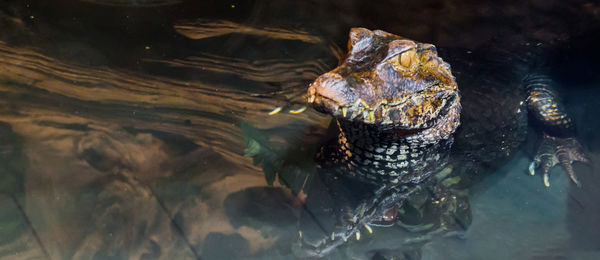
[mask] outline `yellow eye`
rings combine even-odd
[[[411,72],[415,70],[418,64],[418,55],[415,49],[410,49],[396,56],[394,62],[392,63],[395,69],[401,72]]]
[[[405,67],[411,67],[411,66],[413,62],[414,51],[406,51],[408,52],[403,52],[400,56],[400,64]]]

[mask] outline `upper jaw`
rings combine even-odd
[[[399,97],[384,98],[373,104],[361,98],[356,98],[351,95],[341,96],[345,99],[341,101],[322,95],[320,91],[309,91],[308,102],[312,104],[315,109],[321,112],[329,114],[337,118],[344,120],[369,124],[375,124],[383,126],[394,126],[399,128],[412,129],[416,127],[409,123],[403,122],[397,118],[392,118],[391,112],[404,110],[412,106],[416,106],[415,102],[421,102],[425,101],[429,98],[438,98],[447,106],[453,105],[456,100],[457,92],[450,86],[446,86],[438,84],[431,84],[431,86],[425,88],[421,91]],[[418,126],[417,128],[422,128],[422,126]]]

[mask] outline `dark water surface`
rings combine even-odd
[[[472,223],[461,236],[430,236],[416,255],[421,259],[600,259],[600,170],[599,63],[600,4],[593,1],[366,1],[214,1],[154,0],[17,1],[0,1],[0,259],[293,259],[299,256],[293,245],[298,239],[297,225],[303,197],[280,185],[268,186],[261,165],[254,165],[240,126],[244,122],[267,131],[272,142],[283,147],[318,140],[331,119],[309,108],[301,114],[289,113],[302,109],[306,87],[319,75],[333,68],[346,48],[347,32],[352,26],[380,29],[443,48],[476,49],[490,42],[549,46],[565,104],[577,124],[580,138],[593,163],[574,166],[584,186],[577,188],[559,168],[552,170],[550,188],[544,187],[540,176],[529,177],[526,170],[532,155],[529,143],[506,165],[470,189]],[[339,247],[325,257],[336,259],[381,259],[383,251],[401,248],[414,236],[400,227],[382,228]],[[311,160],[310,151],[295,158]],[[277,115],[268,115],[275,107],[283,108]],[[406,252],[395,259],[416,257]]]

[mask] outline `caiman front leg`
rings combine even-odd
[[[571,118],[565,110],[556,92],[552,90],[552,82],[548,77],[541,75],[534,75],[526,77],[524,82],[528,90],[527,104],[528,110],[533,120],[537,122],[541,129],[543,137],[542,143],[539,147],[536,155],[529,166],[529,171],[531,175],[535,175],[537,168],[543,173],[543,180],[546,187],[550,187],[548,173],[555,165],[560,164],[570,178],[576,185],[581,186],[572,167],[572,163],[577,161],[587,163],[588,161],[578,140],[575,127]]]

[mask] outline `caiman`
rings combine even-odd
[[[578,140],[574,124],[561,102],[543,59],[534,51],[492,51],[445,50],[439,57],[435,45],[418,42],[383,31],[354,28],[349,33],[348,52],[336,68],[318,77],[308,88],[308,101],[314,109],[332,116],[331,138],[323,142],[316,156],[317,173],[306,189],[308,196],[300,220],[299,247],[305,256],[323,256],[352,237],[360,240],[361,232],[372,232],[372,226],[391,226],[396,224],[417,227],[429,234],[467,229],[471,221],[469,203],[464,189],[487,173],[493,172],[519,150],[528,135],[529,123],[542,139],[528,170],[531,175],[541,173],[544,186],[550,186],[549,170],[559,164],[575,184],[580,185],[572,166],[574,161],[587,162],[586,157]],[[521,46],[528,49],[536,46]]]

